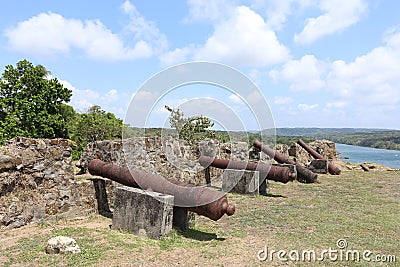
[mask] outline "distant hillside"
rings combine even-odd
[[[312,139],[328,139],[338,143],[377,148],[400,150],[400,130],[377,129],[359,128],[276,128],[277,136],[284,137],[306,137]],[[268,129],[266,132],[270,132]]]
[[[276,133],[277,137],[275,142],[285,144],[291,144],[301,138],[305,141],[309,141],[319,139],[327,139],[339,143],[376,148],[400,150],[400,130],[377,129],[359,128],[277,128]],[[248,142],[250,147],[254,139],[260,139],[260,135],[259,132],[232,132],[228,133],[223,131],[216,131],[216,138],[223,142],[228,142],[229,140],[242,141]],[[146,128],[145,132],[147,136],[161,136],[163,133],[168,135],[173,133],[172,129],[150,128]],[[133,137],[143,134],[143,130],[136,128],[128,128],[130,133],[124,133],[124,137]],[[275,129],[267,129],[262,131],[264,136],[273,136]]]
[[[381,129],[356,128],[277,128],[276,131],[278,136],[294,136],[292,137],[304,136],[311,137],[316,136],[336,134],[344,134],[367,133],[379,133],[388,131],[392,131],[393,130]]]

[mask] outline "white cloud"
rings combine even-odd
[[[298,104],[297,107],[299,110],[305,112],[313,110],[319,107],[319,104],[305,104],[301,103],[303,104]]]
[[[160,56],[160,62],[164,65],[170,65],[190,60],[197,60],[202,61],[207,60],[220,62],[231,65],[237,66],[258,67],[267,66],[283,62],[290,58],[290,53],[289,49],[280,43],[274,31],[270,30],[261,16],[247,6],[233,6],[232,2],[218,1],[189,1],[189,17],[193,20],[198,20],[211,22],[214,28],[213,32],[207,39],[204,44],[191,44],[165,53]],[[214,11],[208,13],[204,11],[209,9]],[[220,17],[220,12],[224,13]]]
[[[334,102],[330,102],[326,103],[326,108],[334,108],[334,109],[338,108],[342,108],[346,106],[347,104],[346,102],[342,101],[338,101]]]
[[[309,18],[306,20],[306,24],[302,31],[294,37],[295,42],[303,44],[310,44],[322,37],[342,31],[359,21],[366,13],[368,8],[368,3],[364,0],[354,0],[350,1],[336,0],[321,0],[319,3],[319,9],[325,13],[315,18]]]
[[[215,25],[213,34],[209,37],[204,45],[196,49],[194,56],[194,60],[209,60],[218,61],[237,66],[263,66],[270,65],[282,62],[289,58],[289,51],[284,45],[280,44],[274,32],[268,29],[262,17],[251,9],[245,6],[239,6],[234,11],[230,18]]]
[[[353,62],[347,63],[341,60],[333,61],[332,69],[328,77],[328,90],[337,96],[342,101],[347,101],[368,107],[372,105],[379,106],[383,109],[392,109],[400,107],[400,92],[399,88],[400,80],[399,72],[400,68],[400,31],[391,30],[390,34],[385,35],[385,42],[383,46],[375,48],[365,55],[358,57]]]
[[[100,94],[90,89],[78,89],[72,85],[67,81],[58,79],[59,82],[65,87],[72,90],[72,96],[70,101],[68,104],[74,107],[77,112],[82,113],[87,112],[88,109],[94,105],[99,105],[104,111],[111,112],[120,118],[124,117],[127,106],[123,103],[126,99],[119,98],[119,93],[116,89],[112,89],[103,95]]]
[[[112,89],[106,93],[104,97],[104,101],[110,102],[114,102],[118,100],[119,99],[119,95],[117,90],[116,89]]]
[[[274,97],[274,104],[281,105],[289,104],[293,102],[293,99],[290,97]]]
[[[133,98],[137,101],[134,101],[139,103],[141,102],[145,102],[153,99],[155,95],[155,94],[149,91],[139,90],[141,91],[134,92],[132,95],[132,100]]]
[[[281,29],[283,24],[287,21],[287,16],[291,13],[291,9],[292,1],[288,0],[290,1],[268,1],[269,3],[269,8],[267,8],[266,13],[268,20],[267,19],[267,24],[272,28]]]
[[[187,3],[189,10],[189,15],[183,20],[186,22],[194,22],[198,21],[205,22],[212,22],[218,20],[222,20],[226,18],[227,14],[231,13],[234,8],[233,1],[217,0],[210,1],[198,0],[188,0]]]
[[[67,81],[58,79],[61,84],[66,88],[72,90],[72,96],[69,104],[73,106],[76,111],[82,113],[82,112],[86,112],[90,107],[96,104],[101,104],[97,102],[100,100],[100,95],[96,92],[92,90],[88,89],[81,90],[76,88]]]
[[[324,81],[327,69],[326,64],[316,59],[314,55],[305,55],[299,60],[293,60],[289,61],[283,65],[280,71],[276,70],[272,70],[269,74],[274,81],[278,81],[281,80],[289,82],[290,84],[289,88],[294,91],[314,91],[321,88],[325,87],[325,81]]]
[[[170,66],[178,63],[182,63],[187,61],[188,57],[192,54],[194,50],[194,46],[187,46],[189,47],[179,48],[174,49],[176,50],[165,52],[167,53],[162,54],[159,58],[160,61],[163,66]]]
[[[133,39],[130,45],[126,45],[120,35],[114,33],[109,29],[99,20],[84,20],[66,18],[59,14],[50,12],[46,13],[41,13],[24,21],[18,23],[15,27],[6,29],[4,34],[8,39],[8,47],[12,50],[38,57],[54,57],[62,55],[69,55],[73,52],[79,52],[92,59],[105,61],[126,60],[132,60],[140,58],[147,58],[165,50],[167,45],[166,37],[160,33],[153,23],[146,20],[128,0],[122,5],[122,9],[129,15],[129,24],[127,29],[129,39]]]
[[[136,8],[133,5],[129,0],[126,0],[121,6],[121,7],[124,12],[124,13],[129,14],[135,12]]]
[[[156,25],[153,21],[148,20],[143,16],[140,13],[136,8],[131,2],[127,0],[122,4],[122,8],[125,13],[129,16],[129,22],[126,27],[126,31],[130,34],[134,34],[135,40],[139,40],[144,43],[150,45],[152,53],[157,55],[167,50],[168,46],[168,41],[166,36],[160,32]]]
[[[237,95],[233,94],[228,97],[234,104],[242,104],[243,102],[243,100]]]
[[[286,22],[287,22],[287,18],[295,12],[300,13],[298,12],[308,7],[313,7],[317,5],[316,0],[287,0],[283,1],[269,0],[252,0],[251,7],[257,10],[261,10],[261,12],[265,12],[268,27],[275,30],[281,30]]]

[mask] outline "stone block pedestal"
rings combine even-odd
[[[308,166],[308,169],[313,172],[316,173],[323,174],[327,174],[328,172],[328,161],[324,159],[313,159]]]
[[[97,209],[99,214],[109,218],[112,218],[112,213],[109,207],[108,199],[106,189],[105,180],[101,178],[90,178],[93,184],[95,191],[95,195],[97,202]]]
[[[189,230],[190,226],[194,225],[195,221],[195,213],[188,211],[185,209],[181,207],[174,207],[173,210],[173,227],[180,231],[185,231]]]
[[[172,229],[173,217],[173,211],[174,197],[170,195],[167,195],[155,192],[151,192],[140,189],[125,186],[116,188],[115,196],[114,209],[112,224],[112,229],[121,229],[126,230],[133,234],[140,235],[156,239],[159,239],[163,236],[167,235]]]
[[[225,192],[230,192],[242,194],[249,194],[254,195],[259,194],[260,181],[260,176],[258,171],[237,170],[231,169],[227,169],[223,171],[222,184],[222,190]],[[266,189],[266,183],[264,183],[264,184]],[[260,183],[263,184],[263,182]]]

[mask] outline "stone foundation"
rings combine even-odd
[[[328,161],[324,159],[315,159],[311,161],[307,167],[310,170],[315,173],[322,174],[327,174],[328,172]]]
[[[237,170],[225,169],[222,180],[222,190],[225,192],[229,192],[243,194],[248,194],[255,195],[259,193],[259,188],[260,184],[259,177],[259,171],[249,171]]]
[[[174,196],[166,195],[156,192],[152,192],[130,187],[124,186],[116,188],[115,205],[112,222],[112,229],[122,229],[134,234],[148,237],[158,239],[168,234],[172,229]]]

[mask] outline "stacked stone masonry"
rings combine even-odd
[[[89,181],[79,183],[75,182],[71,153],[72,148],[68,140],[58,139],[38,139],[16,138],[6,142],[5,146],[0,148],[0,228],[14,228],[22,226],[33,221],[39,221],[48,216],[59,214],[73,214],[80,215],[85,212],[96,209],[91,186]]]
[[[205,173],[204,169],[198,162],[199,155],[205,155],[224,159],[247,160],[249,157],[249,151],[247,143],[241,142],[230,144],[221,143],[216,140],[205,140],[194,145],[190,145],[183,141],[171,138],[138,138],[115,141],[98,141],[89,144],[83,153],[78,166],[82,169],[82,173],[87,172],[88,163],[93,159],[99,159],[121,166],[128,166],[149,173],[156,173],[164,177],[203,186],[205,183]],[[223,171],[215,168],[211,168],[211,177],[215,179],[220,179]]]
[[[91,180],[86,176],[75,175],[71,155],[72,147],[68,140],[58,139],[31,139],[19,137],[8,141],[0,150],[0,228],[12,228],[19,227],[28,223],[42,220],[52,216],[81,216],[98,210],[94,187]],[[238,142],[231,144],[227,144],[214,140],[206,140],[193,145],[171,138],[163,138],[153,137],[111,141],[100,141],[89,143],[77,165],[81,168],[80,174],[86,174],[88,162],[96,158],[122,166],[130,166],[146,172],[157,173],[165,177],[200,185],[205,185],[205,171],[197,161],[200,155],[206,155],[224,159],[245,160],[257,160],[260,154],[244,142]],[[303,165],[308,164],[312,159],[303,149],[296,144],[294,148],[278,144],[277,149],[285,154],[294,153],[294,158]],[[314,142],[309,145],[328,159],[336,159],[335,143],[325,140]],[[118,184],[106,179],[107,194],[110,208],[113,209],[114,191]],[[210,168],[211,179],[213,183],[221,182],[223,171],[216,168]],[[267,159],[266,155],[261,155],[262,162]]]

